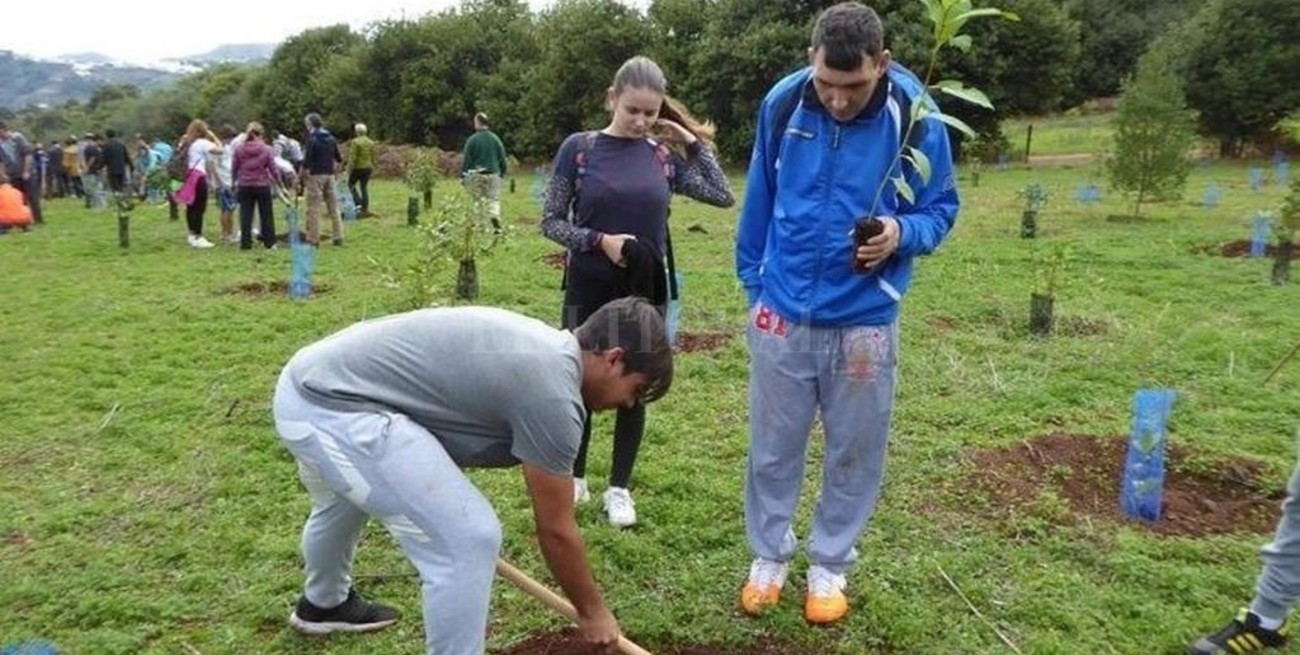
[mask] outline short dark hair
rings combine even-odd
[[[323,126],[323,120],[320,114],[315,112],[313,112],[306,115],[305,120],[312,128],[319,128]]]
[[[624,374],[644,373],[648,379],[641,398],[642,402],[649,403],[663,397],[670,388],[673,377],[673,350],[668,340],[665,319],[658,309],[644,297],[626,297],[609,302],[598,309],[573,331],[582,350],[589,352],[604,352],[616,347],[623,348]]]
[[[116,131],[112,129],[107,129],[105,132],[107,138],[112,139],[116,137],[117,135]]]
[[[871,8],[857,2],[843,2],[826,9],[818,17],[813,28],[811,45],[814,51],[821,50],[824,63],[831,68],[844,71],[854,70],[861,66],[864,56],[875,58],[880,56],[884,49],[884,29],[878,14]]]

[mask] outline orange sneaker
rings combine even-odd
[[[748,578],[741,592],[741,605],[744,611],[751,615],[760,615],[769,607],[776,605],[788,572],[788,563],[756,558],[752,562]]]
[[[842,619],[848,613],[848,602],[844,590],[847,581],[843,575],[835,574],[820,566],[812,565],[808,573],[808,591],[805,604],[805,617],[808,622],[816,624],[828,624]]]

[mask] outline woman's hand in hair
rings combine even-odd
[[[655,124],[654,132],[661,141],[669,145],[676,145],[687,146],[697,141],[697,137],[691,132],[677,122],[670,120],[661,118]]]

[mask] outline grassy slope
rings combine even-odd
[[[1186,196],[1198,199],[1212,180],[1225,190],[1223,206],[1211,211],[1183,202],[1154,206],[1150,222],[1119,225],[1103,220],[1122,206],[1114,196],[1089,209],[1072,202],[1075,186],[1102,178],[1093,170],[984,171],[980,188],[964,187],[966,208],[948,244],[920,267],[902,319],[904,350],[887,488],[851,581],[855,611],[840,628],[809,630],[798,614],[802,556],[780,611],[758,620],[738,616],[735,595],[747,565],[739,492],[746,445],[746,361],[739,339],[719,353],[684,355],[673,394],[651,410],[647,439],[634,481],[642,524],[624,533],[607,527],[595,502],[578,511],[600,580],[627,633],[650,647],[684,643],[743,644],[767,635],[821,652],[938,654],[1006,652],[1000,641],[944,583],[939,567],[1026,653],[1172,653],[1199,631],[1215,627],[1249,596],[1262,534],[1195,540],[1151,538],[1138,527],[1095,523],[1075,528],[1053,528],[1053,503],[1005,522],[985,521],[964,480],[968,448],[1013,444],[1055,430],[1094,434],[1125,434],[1134,390],[1156,385],[1179,389],[1171,438],[1213,454],[1236,453],[1263,459],[1280,489],[1293,462],[1300,365],[1294,364],[1265,388],[1259,382],[1297,338],[1297,286],[1270,287],[1267,262],[1192,254],[1195,247],[1249,236],[1249,215],[1281,198],[1278,188],[1250,193],[1244,168],[1222,166],[1195,171]],[[364,592],[398,604],[410,618],[384,634],[322,641],[297,637],[282,624],[301,584],[297,534],[307,506],[290,458],[275,442],[268,410],[270,392],[281,365],[296,349],[340,327],[397,309],[398,295],[381,287],[368,257],[391,260],[411,251],[399,187],[380,182],[376,209],[388,218],[353,225],[347,247],[320,250],[318,279],[332,290],[308,302],[223,294],[233,284],[286,278],[289,253],[242,253],[228,246],[201,253],[183,247],[183,227],[155,208],[138,210],[129,253],[117,249],[114,220],[67,201],[52,202],[47,228],[0,237],[0,259],[7,277],[0,299],[6,335],[0,422],[0,642],[42,636],[69,653],[178,653],[188,644],[202,653],[422,653],[418,584],[386,533],[370,531],[356,566]],[[684,329],[740,331],[744,306],[732,272],[733,213],[679,201],[674,216],[685,294]],[[539,237],[533,224],[518,224],[518,238],[481,267],[482,301],[552,320],[558,316],[558,274],[538,260],[558,248]],[[1101,322],[1104,334],[1033,340],[1026,333],[1032,250],[1069,241],[1072,255],[1057,302],[1058,316]],[[473,473],[493,498],[506,528],[506,557],[545,580],[519,476],[514,470]],[[495,594],[491,646],[504,646],[561,621],[504,583]],[[1018,189],[1035,180],[1052,191],[1036,243],[1017,239]],[[597,480],[608,467],[608,418],[602,418],[590,468]],[[504,211],[511,221],[537,213],[523,180]],[[818,469],[810,466],[806,497],[815,492]]]

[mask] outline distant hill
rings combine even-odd
[[[97,88],[106,84],[131,84],[145,91],[169,85],[184,75],[215,64],[228,62],[253,63],[269,60],[278,44],[232,44],[219,46],[209,52],[170,59],[154,64],[134,64],[120,62],[99,53],[89,52],[68,54],[49,60],[33,59],[0,49],[0,106],[15,110],[34,105],[59,105],[73,99],[85,102]]]
[[[175,60],[187,63],[204,64],[231,62],[251,62],[266,61],[270,59],[278,45],[274,43],[253,43],[249,44],[233,44],[221,45],[206,53],[175,58]]]

